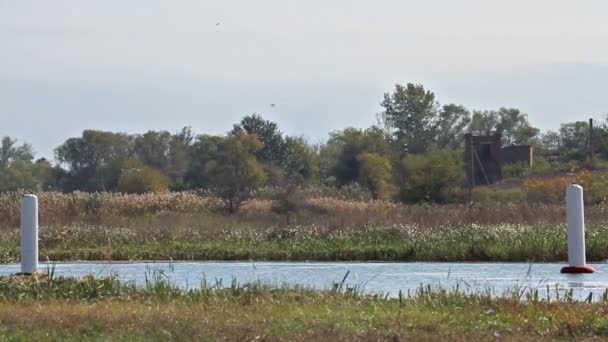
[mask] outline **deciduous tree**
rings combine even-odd
[[[409,83],[405,86],[398,84],[395,87],[393,93],[385,93],[381,105],[384,109],[383,116],[386,121],[386,126],[390,127],[401,149],[409,153],[420,153],[426,151],[433,137],[433,124],[436,117],[438,104],[435,99],[435,93],[425,90],[423,85]]]
[[[250,135],[243,132],[235,132],[235,134],[226,139],[220,146],[220,152],[218,158],[207,163],[205,170],[206,175],[209,180],[211,189],[224,201],[227,209],[230,213],[235,213],[240,207],[243,202],[251,196],[252,192],[258,188],[263,184],[267,177],[262,166],[256,159],[256,153],[264,146],[255,135]]]

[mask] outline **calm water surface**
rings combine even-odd
[[[564,264],[554,263],[400,263],[352,262],[151,262],[119,263],[84,262],[80,263],[58,263],[54,265],[56,275],[81,277],[85,275],[106,276],[114,275],[125,281],[134,281],[139,284],[145,284],[146,278],[150,279],[159,276],[182,288],[198,288],[204,280],[213,285],[219,282],[228,287],[234,278],[239,284],[257,282],[273,285],[297,285],[322,289],[331,288],[333,283],[340,282],[347,272],[350,272],[346,282],[347,286],[357,286],[368,293],[381,293],[396,296],[400,291],[413,293],[421,284],[450,289],[458,288],[463,291],[480,292],[492,291],[494,295],[504,295],[510,293],[515,289],[537,289],[544,294],[548,284],[552,291],[556,285],[563,289],[574,289],[575,296],[580,299],[586,298],[591,291],[597,299],[608,287],[608,264],[594,264],[597,273],[582,275],[565,275],[558,273]],[[19,272],[20,268],[18,264],[0,265],[0,275],[9,275]],[[47,269],[50,264],[42,264],[41,268]]]

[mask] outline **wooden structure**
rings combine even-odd
[[[477,185],[489,185],[503,178],[503,166],[511,163],[520,162],[526,162],[531,168],[533,165],[533,147],[530,145],[516,145],[503,147],[501,141],[502,136],[498,134],[482,136],[469,134],[465,134],[465,158],[467,178],[469,184],[471,188]]]

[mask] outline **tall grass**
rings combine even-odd
[[[556,302],[561,303],[585,302],[608,303],[608,289],[594,298],[591,294],[583,300],[575,300],[574,289],[561,289],[558,285],[542,287],[516,287],[509,291],[498,294],[491,288],[480,290],[465,290],[457,286],[450,289],[438,286],[421,284],[415,291],[400,292],[396,298],[383,293],[364,293],[363,284],[345,285],[350,272],[346,272],[343,278],[328,289],[322,290],[307,287],[279,284],[273,285],[257,282],[242,284],[235,279],[226,284],[221,279],[211,282],[203,280],[198,288],[183,289],[173,284],[160,274],[151,271],[143,285],[138,285],[133,281],[122,282],[115,276],[104,277],[86,276],[81,278],[58,276],[0,276],[0,302],[57,301],[82,302],[147,300],[164,301],[204,302],[211,300],[225,300],[229,298],[277,297],[297,295],[306,296],[324,296],[340,298],[399,300],[415,301],[429,307],[444,307],[463,303],[470,300],[507,300],[518,303]]]
[[[272,210],[275,203],[272,199],[255,199],[248,201],[238,215],[228,216],[221,210],[221,201],[214,197],[198,195],[190,192],[131,195],[111,193],[74,193],[68,194],[48,192],[39,194],[40,204],[40,221],[42,225],[89,224],[111,226],[129,226],[133,224],[164,221],[168,225],[188,225],[233,226],[256,225],[270,227],[286,226],[286,216]],[[386,201],[367,201],[349,200],[333,197],[306,197],[294,212],[289,214],[290,224],[307,225],[335,229],[353,226],[407,224],[429,227],[474,224],[490,225],[501,224],[540,224],[565,222],[565,210],[562,204],[531,204],[525,203],[453,205],[404,205]],[[16,193],[0,194],[0,229],[18,227],[20,218],[19,207],[20,195]],[[586,220],[591,223],[605,223],[608,206],[597,205],[586,207]]]
[[[211,287],[203,283],[199,289],[181,290],[162,280],[151,282],[146,287],[137,287],[130,283],[122,283],[113,278],[55,278],[51,280],[39,278],[3,277],[0,281],[0,338],[10,340],[180,340],[311,340],[320,341],[353,340],[377,341],[392,340],[524,340],[561,339],[565,340],[604,339],[608,336],[607,294],[592,299],[590,303],[578,302],[560,291],[544,296],[531,290],[522,294],[500,299],[485,292],[470,293],[423,286],[411,294],[402,293],[396,298],[388,298],[385,294],[365,295],[355,289],[337,285],[335,289],[326,291],[255,284],[239,285],[234,281],[227,288]]]
[[[324,261],[347,260],[426,261],[562,261],[567,259],[567,246],[566,229],[564,225],[470,225],[427,227],[423,226],[397,224],[388,226],[356,226],[339,229],[313,226],[291,226],[280,228],[269,228],[261,226],[224,227],[192,226],[169,227],[159,226],[121,228],[92,225],[47,226],[40,229],[40,255],[43,260],[248,260],[320,260]],[[608,260],[608,225],[589,225],[587,232],[587,256],[590,261]],[[19,230],[13,229],[0,234],[0,262],[17,262],[19,257]]]
[[[256,199],[248,202],[237,215],[227,215],[220,210],[220,201],[212,197],[191,193],[170,193],[135,195],[70,193],[40,193],[41,208],[40,253],[42,259],[57,260],[130,260],[155,259],[195,260],[360,260],[441,261],[558,261],[567,259],[564,205],[521,204],[489,205],[403,205],[385,201],[359,201],[333,197],[305,197],[288,216],[277,211],[272,199]],[[0,262],[18,261],[19,256],[19,194],[0,194]],[[588,258],[595,261],[608,259],[608,206],[596,205],[586,207]]]

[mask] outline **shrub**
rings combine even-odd
[[[524,162],[516,162],[507,164],[503,168],[503,174],[505,178],[523,178],[528,177],[532,175],[540,175],[549,173],[551,170],[551,165],[546,160],[542,159],[538,159],[534,161],[534,164],[531,168],[528,163]]]
[[[526,194],[526,197],[529,202],[556,203],[564,203],[565,190],[568,185],[575,183],[575,177],[565,176],[561,176],[559,177],[537,178],[528,179],[524,181],[523,188]]]
[[[404,158],[401,164],[401,176],[400,193],[402,201],[411,202],[427,201],[441,203],[453,201],[458,197],[465,176],[463,163],[461,154],[455,151],[443,150],[439,150],[427,156],[419,155],[411,155]]]
[[[519,178],[526,177],[531,174],[532,168],[525,162],[513,162],[503,166],[503,174],[505,178]]]
[[[392,172],[392,167],[390,161],[378,154],[372,153],[363,153],[357,156],[357,159],[359,163],[359,183],[368,188],[372,194],[373,199],[388,199],[392,197],[393,189],[393,185],[391,184]]]
[[[149,167],[144,166],[137,169],[131,169],[123,170],[118,182],[116,190],[122,193],[137,194],[163,192],[168,190],[169,181],[165,175],[159,170]]]
[[[574,175],[556,177],[538,178],[527,179],[523,185],[526,197],[529,202],[555,203],[564,203],[565,199],[565,192],[567,187],[572,184],[578,184],[584,187],[585,192],[584,197],[586,203],[595,204],[605,202],[608,197],[608,174],[594,174],[586,170],[584,170]]]
[[[546,174],[552,172],[552,167],[550,163],[546,159],[538,158],[534,160],[534,164],[532,168],[532,174],[538,175],[542,174]]]
[[[285,215],[287,225],[291,224],[290,218],[291,214],[295,214],[306,206],[306,199],[303,192],[294,185],[288,185],[283,190],[276,194],[273,206],[271,208],[272,211],[280,215]]]

